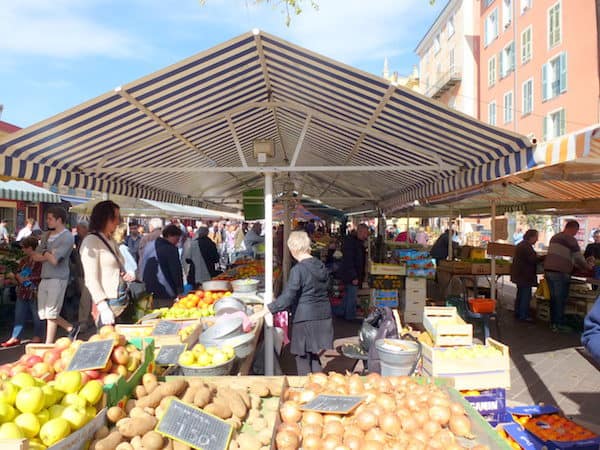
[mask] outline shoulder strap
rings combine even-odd
[[[125,274],[125,270],[118,256],[114,250],[114,249],[101,234],[96,232],[92,232],[91,234],[92,234],[99,238],[113,255],[117,261],[118,264],[121,272]]]

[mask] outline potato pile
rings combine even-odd
[[[265,381],[248,383],[244,385],[233,381],[224,386],[206,383],[201,379],[184,380],[180,379],[159,383],[154,374],[145,374],[142,379],[142,384],[135,389],[135,398],[128,401],[124,410],[116,405],[108,409],[107,418],[112,425],[111,429],[104,427],[96,433],[95,438],[90,447],[91,450],[190,450],[189,446],[161,435],[154,430],[159,421],[165,413],[171,400],[177,398],[188,404],[201,408],[206,412],[222,419],[231,424],[234,431],[229,448],[235,450],[259,450],[269,448],[273,430],[278,403],[272,403],[270,410],[261,410],[262,398],[281,395],[281,387],[278,383]]]

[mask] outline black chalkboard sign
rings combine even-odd
[[[301,406],[301,410],[309,410],[324,413],[349,414],[352,411],[365,400],[365,397],[359,396],[347,396],[325,395],[319,395],[314,399]]]
[[[110,358],[114,343],[113,339],[104,340],[82,343],[73,356],[67,370],[75,370],[80,371],[105,368],[109,358]]]
[[[160,317],[161,313],[159,312],[153,312],[143,316],[143,317],[138,320],[138,323],[142,323],[146,321],[156,319]]]
[[[174,345],[165,345],[161,346],[156,356],[155,360],[156,364],[161,365],[174,365],[178,364],[178,359],[181,354],[186,350],[187,344],[176,344]]]
[[[181,325],[175,322],[160,320],[156,325],[153,331],[152,335],[174,335],[178,334]]]
[[[228,449],[232,431],[232,425],[195,407],[186,404],[178,400],[174,399],[170,403],[162,418],[156,428],[157,432],[166,436],[184,443],[194,448],[205,450],[224,450]]]

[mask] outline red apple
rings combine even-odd
[[[98,333],[101,336],[106,337],[110,334],[114,333],[116,331],[115,330],[114,326],[110,325],[105,325],[101,327]]]
[[[126,377],[128,373],[127,368],[123,365],[113,365],[112,370],[111,368],[111,373],[120,375],[124,377]]]
[[[83,373],[88,376],[89,379],[97,379],[100,377],[101,373],[97,370],[90,370],[83,372]]]
[[[1,366],[0,367],[0,377],[5,378],[9,377],[12,367],[12,365],[8,363]]]
[[[43,358],[37,355],[29,355],[28,358],[26,358],[25,364],[30,368],[39,363],[43,362]]]
[[[12,367],[10,372],[10,376],[12,377],[16,375],[18,373],[24,372],[28,372],[28,370],[27,366],[21,363],[18,363]]]
[[[48,381],[54,377],[54,370],[48,363],[44,362],[37,363],[31,368],[30,373],[33,377]]]
[[[129,359],[129,354],[124,346],[118,346],[113,349],[112,355],[112,359],[116,364],[125,365],[126,365]]]
[[[61,359],[59,359],[54,363],[53,368],[55,372],[56,374],[65,370],[66,366],[65,362]]]
[[[55,343],[55,347],[58,349],[65,349],[71,346],[71,340],[67,337],[62,337],[58,339],[57,339]]]
[[[58,349],[53,349],[45,352],[43,357],[43,361],[51,365],[53,365],[56,361],[60,359],[60,350]]]
[[[110,358],[107,362],[107,363],[102,371],[106,373],[109,373],[113,365],[112,359],[111,361]]]
[[[89,374],[88,376],[86,372],[81,372],[81,382],[82,386],[86,385],[87,382],[90,381]]]

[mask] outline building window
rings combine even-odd
[[[494,54],[488,61],[488,86],[493,86],[496,82],[496,57]]]
[[[488,105],[488,121],[490,125],[496,125],[496,103],[497,102],[493,101]]]
[[[495,0],[485,0],[485,8],[489,7],[494,1]]]
[[[521,14],[524,14],[527,10],[531,9],[532,5],[532,0],[520,0],[520,8]]]
[[[485,36],[485,46],[490,45],[498,36],[498,10],[494,9],[487,17],[485,21],[484,38]]]
[[[511,42],[502,50],[499,56],[500,62],[500,78],[506,77],[509,73],[513,71],[515,66],[515,61],[514,42]]]
[[[453,48],[449,50],[449,67],[450,73],[453,73],[455,69],[455,55],[454,48]]]
[[[529,61],[532,57],[532,30],[531,26],[524,30],[521,34],[521,63],[524,64]]]
[[[506,29],[511,25],[512,21],[512,16],[513,6],[512,1],[514,0],[503,0],[502,5],[502,19],[503,29]]]
[[[561,2],[559,1],[548,10],[548,41],[549,49],[557,45],[561,42]]]
[[[447,35],[448,39],[453,36],[455,32],[454,21],[454,16],[451,16],[448,21],[447,26]]]
[[[533,79],[529,79],[523,83],[522,88],[522,112],[524,116],[532,113],[533,109]]]
[[[542,100],[544,101],[549,100],[567,91],[567,56],[566,52],[563,52],[542,66]]]
[[[507,93],[504,96],[504,124],[512,122],[513,118],[513,93],[512,91]]]
[[[440,43],[440,36],[439,34],[435,37],[433,47],[435,55],[436,54],[440,51],[441,48]]]
[[[543,126],[543,140],[546,141],[556,138],[565,134],[566,132],[566,115],[564,109],[560,109],[547,115],[544,119]]]

